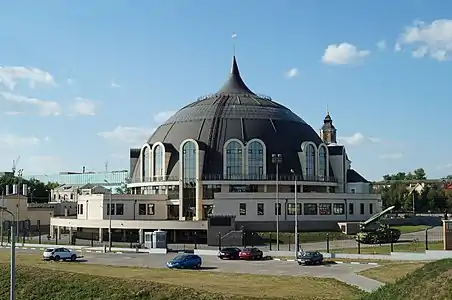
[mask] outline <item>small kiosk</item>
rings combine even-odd
[[[448,250],[451,251],[452,249],[452,220],[443,220],[443,236],[444,246],[444,250]]]
[[[150,254],[151,253],[166,253],[167,251],[167,231],[157,230],[156,231],[150,232],[145,232],[145,248],[149,249]]]

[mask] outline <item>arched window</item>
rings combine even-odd
[[[184,184],[191,186],[195,186],[196,184],[196,146],[193,141],[188,141],[183,145],[182,152],[183,150],[182,157],[182,172],[183,172],[182,176]]]
[[[315,155],[316,155],[314,146],[310,144],[308,144],[306,148],[306,180],[314,180],[315,172]]]
[[[264,159],[264,151],[263,147],[261,143],[257,141],[252,141],[248,146],[247,166],[248,168],[248,179],[253,180],[261,180],[263,175]]]
[[[322,146],[319,149],[319,177],[322,181],[323,180],[326,178],[327,174],[327,152],[326,147]]]
[[[162,145],[159,144],[155,146],[153,156],[153,164],[154,180],[159,180],[163,179],[164,175],[163,157],[164,153]]]
[[[243,179],[243,157],[242,146],[238,141],[233,141],[227,144],[226,151],[226,179]]]
[[[149,148],[150,147],[146,146],[143,151],[142,158],[141,163],[142,161],[142,171],[143,169],[142,176],[142,180],[145,181],[149,181],[150,179],[150,153]]]

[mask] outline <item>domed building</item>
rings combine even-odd
[[[253,92],[245,83],[240,74],[237,61],[234,55],[229,78],[216,93],[202,97],[182,108],[160,126],[140,149],[130,149],[131,180],[128,186],[134,194],[146,195],[160,204],[164,201],[166,209],[162,206],[160,212],[164,218],[155,215],[155,219],[195,221],[204,221],[211,215],[228,215],[234,218],[235,228],[244,227],[252,231],[274,231],[277,222],[281,231],[292,231],[296,209],[298,214],[299,226],[305,230],[326,230],[336,226],[339,221],[362,221],[381,210],[381,196],[370,193],[370,183],[352,168],[345,148],[336,142],[336,129],[328,112],[319,134],[308,124],[289,109],[270,98]],[[298,207],[293,203],[296,196],[298,200]]]

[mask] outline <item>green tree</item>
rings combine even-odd
[[[124,183],[121,184],[121,186],[116,188],[115,192],[118,194],[129,194],[131,193],[131,189],[127,187],[127,184],[131,182],[131,180],[130,178],[126,178]]]
[[[38,180],[33,178],[28,180],[23,178],[20,178],[16,176],[9,175],[0,176],[0,189],[4,189],[6,185],[12,186],[13,184],[17,184],[20,182],[21,188],[22,190],[22,184],[26,184],[28,188],[28,194],[27,198],[28,202],[33,202],[44,203],[48,202],[50,197],[50,193],[52,189],[58,186],[58,183],[52,183],[50,182],[46,184]]]

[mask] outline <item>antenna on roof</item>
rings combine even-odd
[[[234,57],[236,53],[236,36],[237,38],[236,32],[233,32],[232,35],[232,40],[233,52]]]
[[[329,109],[328,102],[326,106],[326,112],[328,116],[329,114]]]

